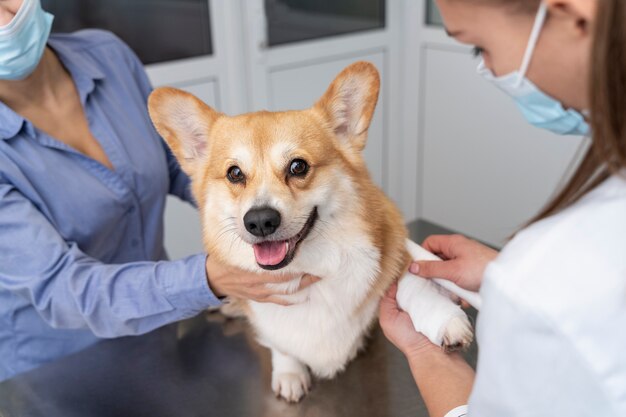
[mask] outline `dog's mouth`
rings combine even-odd
[[[302,229],[296,235],[289,239],[280,241],[267,241],[259,243],[253,245],[254,252],[257,264],[262,268],[268,270],[277,270],[286,267],[294,258],[299,245],[308,235],[314,226],[318,217],[317,208],[314,208],[308,218]]]

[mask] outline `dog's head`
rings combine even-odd
[[[292,263],[300,246],[307,245],[313,248],[314,242],[340,230],[331,230],[334,219],[350,216],[358,181],[369,178],[361,153],[366,143],[367,133],[375,108],[379,91],[379,75],[373,64],[358,62],[348,67],[335,79],[321,99],[310,109],[299,111],[275,112],[259,112],[231,117],[217,112],[189,93],[170,88],[159,88],[149,97],[149,113],[158,131],[169,145],[184,171],[192,178],[193,191],[201,212],[206,250],[211,254],[230,264],[249,269],[281,270]],[[310,272],[297,269],[297,262],[293,262],[292,272]]]

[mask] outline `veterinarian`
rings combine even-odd
[[[0,9],[0,381],[95,343],[98,339],[140,334],[195,315],[209,307],[220,305],[220,297],[230,295],[266,302],[281,302],[264,285],[293,278],[249,274],[224,267],[203,253],[177,261],[168,261],[163,245],[163,212],[168,192],[192,204],[189,181],[152,127],[145,103],[152,88],[139,60],[124,43],[110,33],[93,30],[49,37],[53,16],[43,11],[38,0],[3,0]],[[312,280],[303,280],[302,286],[308,285]]]
[[[591,137],[591,147],[576,173],[550,204],[499,253],[461,236],[432,236],[423,245],[448,260],[434,263],[415,263],[410,269],[423,277],[444,277],[465,288],[482,292],[483,304],[476,329],[480,350],[476,375],[459,354],[446,354],[415,332],[407,314],[398,310],[393,287],[381,304],[381,324],[388,338],[404,352],[431,416],[509,417],[520,416],[626,416],[626,175],[626,2],[622,0],[437,0],[449,34],[461,43],[475,45],[482,60],[478,73],[513,97],[530,123],[563,135],[583,135]]]

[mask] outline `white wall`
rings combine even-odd
[[[476,75],[475,69],[477,61],[462,50],[429,46],[422,51],[423,67],[423,103],[419,118],[422,122],[418,182],[420,211],[423,218],[498,245],[537,212],[552,194],[581,146],[581,138],[557,136],[530,126],[525,121],[511,99]]]
[[[498,246],[503,244],[508,236],[540,210],[578,160],[587,143],[577,137],[562,137],[528,126],[511,99],[476,74],[478,60],[472,57],[469,47],[460,46],[446,35],[442,28],[425,25],[425,2],[406,0],[404,18],[404,92],[404,117],[403,121],[404,165],[414,161],[415,171],[411,173],[416,191],[415,215]]]

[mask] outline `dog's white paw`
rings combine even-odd
[[[311,376],[306,366],[302,363],[290,356],[284,354],[272,348],[272,389],[277,396],[281,397],[290,402],[297,402],[307,394],[311,386]]]
[[[471,323],[466,315],[460,315],[450,319],[445,326],[443,330],[442,343],[442,347],[447,351],[465,350],[469,347],[473,340],[473,331]]]
[[[298,402],[307,394],[311,386],[311,379],[308,371],[304,370],[304,372],[294,373],[279,373],[273,372],[272,379],[272,389],[277,396],[281,397],[290,402]]]
[[[416,331],[421,332],[434,344],[441,346],[447,350],[467,349],[473,339],[473,331],[469,319],[461,307],[452,301],[448,293],[433,282],[416,276],[405,275],[400,281],[397,296],[398,305],[408,313],[412,320]]]

